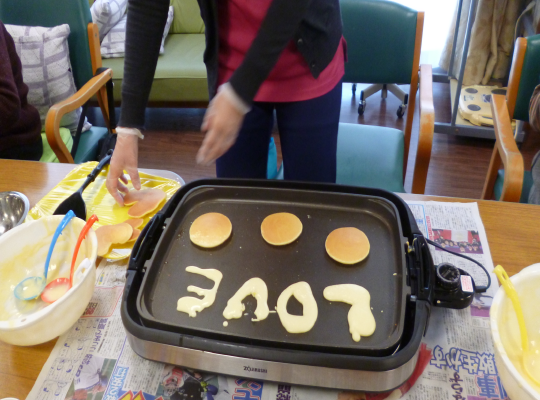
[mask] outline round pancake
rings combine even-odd
[[[261,234],[265,241],[272,245],[278,246],[290,244],[299,237],[302,232],[303,226],[299,218],[292,213],[277,213],[267,216],[263,221],[261,225]]]
[[[370,244],[366,235],[359,229],[352,227],[345,227],[343,228],[339,228],[331,232],[327,237],[325,245],[328,255],[335,260],[341,263],[349,265],[358,263],[366,258],[370,250]]]
[[[230,220],[225,215],[218,213],[208,213],[200,216],[194,221],[190,228],[189,232],[191,241],[200,247],[209,248],[217,247],[223,243],[230,237],[232,230],[232,225]]]

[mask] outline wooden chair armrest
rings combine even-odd
[[[99,37],[99,30],[97,24],[93,23],[89,23],[87,27],[90,51],[92,67],[93,74],[95,75],[98,69],[102,67],[102,61]],[[103,87],[96,93],[96,97],[107,127],[107,128],[111,129],[109,112],[108,105],[107,92],[105,87]]]
[[[82,106],[112,78],[112,69],[107,70],[89,80],[80,90],[67,99],[52,106],[48,112],[45,123],[45,129],[47,140],[49,144],[61,163],[74,163],[74,160],[61,138],[60,133],[60,122],[63,116],[69,112],[73,111]]]
[[[87,31],[89,40],[90,53],[93,73],[95,75],[98,68],[102,68],[102,61],[100,45],[99,36],[99,30],[97,24],[93,23],[89,23],[87,27]]]
[[[504,95],[493,95],[491,101],[491,107],[494,125],[494,130],[496,138],[496,147],[505,170],[505,174],[502,192],[500,200],[504,201],[519,202],[521,196],[524,173],[524,163],[523,158],[516,144],[505,97]]]
[[[431,155],[434,130],[435,118],[433,99],[433,90],[432,69],[432,65],[420,65],[420,93],[419,98],[420,122],[417,151],[412,184],[412,193],[419,194],[424,194]]]
[[[515,41],[514,51],[510,73],[506,98],[507,100],[507,106],[509,115],[513,119],[521,77],[526,51],[527,53],[527,38],[521,37]]]

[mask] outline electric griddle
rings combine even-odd
[[[195,369],[242,377],[313,386],[377,392],[391,390],[401,385],[414,371],[421,339],[427,327],[431,305],[435,304],[458,308],[467,306],[467,293],[437,284],[434,266],[427,246],[406,203],[394,194],[383,190],[339,185],[277,181],[209,179],[192,182],[182,187],[145,227],[134,247],[130,260],[121,312],[131,348],[142,357]],[[309,282],[318,306],[318,319],[311,331],[301,334],[290,334],[283,327],[276,313],[271,313],[265,321],[252,322],[256,301],[250,296],[244,300],[247,315],[224,324],[223,308],[244,282],[258,276],[268,285],[268,306],[273,309],[281,292],[296,281]],[[350,305],[325,300],[322,293],[326,286],[354,282],[370,291],[372,312],[378,325],[373,335],[354,343],[349,332],[347,317]],[[344,266],[327,256],[324,245],[327,236],[334,228],[356,226],[367,234],[371,245],[370,253],[365,260],[353,266]],[[186,288],[191,285],[209,289],[214,283],[202,276],[185,272],[185,268],[190,265],[221,270],[223,277],[214,304],[193,318],[176,310],[177,299],[190,295]],[[225,243],[215,249],[204,249],[191,244],[188,229],[197,217],[208,212],[221,212],[232,221],[233,233]],[[295,242],[279,247],[269,245],[261,238],[260,225],[265,217],[276,212],[291,212],[302,220],[303,232]],[[293,314],[302,314],[302,306],[291,298],[287,310]]]

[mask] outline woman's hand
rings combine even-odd
[[[226,152],[235,142],[242,124],[245,114],[249,111],[248,107],[244,105],[242,101],[236,94],[230,85],[226,83],[219,88],[218,93],[210,103],[203,120],[201,130],[206,133],[205,137],[197,155],[197,163],[205,165],[209,165]]]
[[[118,132],[130,128],[117,128],[117,139],[115,149],[110,164],[109,171],[106,182],[106,186],[109,192],[115,200],[120,206],[124,205],[122,193],[126,194],[129,189],[124,185],[129,182],[124,174],[124,169],[128,173],[131,179],[133,186],[136,190],[140,190],[141,186],[137,167],[138,163],[138,143],[139,137],[134,134],[127,134]]]

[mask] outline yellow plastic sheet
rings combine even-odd
[[[130,218],[127,213],[130,207],[119,207],[108,192],[105,185],[108,169],[108,165],[83,192],[83,198],[86,204],[87,212],[87,218],[93,214],[97,215],[100,220],[93,225],[95,230],[100,226],[120,223]],[[56,186],[31,209],[26,218],[25,222],[36,220],[45,216],[52,215],[60,203],[80,188],[88,175],[96,166],[98,162],[87,162],[75,168]],[[167,195],[167,201],[182,185],[176,181],[140,172],[141,185],[143,189],[158,188],[164,191]],[[119,260],[129,257],[134,243],[128,243],[123,245],[113,245],[110,252],[104,258]],[[162,203],[158,209],[144,217],[143,225],[137,229],[141,230],[162,207],[166,203]],[[127,187],[132,189],[131,181]]]

